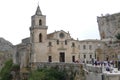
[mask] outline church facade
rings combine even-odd
[[[35,15],[32,16],[32,24],[30,28],[30,39],[32,47],[31,62],[75,62],[76,59],[78,59],[79,51],[78,47],[77,49],[78,43],[78,41],[71,38],[70,34],[65,32],[66,31],[60,30],[62,31],[57,31],[50,34],[47,34],[47,31],[48,27],[46,25],[46,17],[43,15],[42,14],[40,10],[39,5],[38,7]]]

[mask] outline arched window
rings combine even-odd
[[[42,42],[42,34],[40,32],[39,37],[39,42]]]
[[[42,25],[42,20],[40,18],[39,22],[39,26]]]

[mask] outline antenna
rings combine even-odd
[[[38,7],[39,5],[39,0],[38,2]]]

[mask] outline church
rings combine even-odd
[[[79,50],[77,47],[78,45],[78,41],[71,38],[70,34],[65,32],[66,31],[60,30],[62,31],[58,31],[48,34],[47,33],[48,26],[47,28],[46,23],[46,16],[41,14],[43,13],[40,10],[39,5],[35,14],[35,15],[32,16],[32,24],[30,28],[30,39],[32,47],[31,61],[34,62],[76,62],[74,61],[78,59],[79,52],[78,54]]]
[[[97,51],[95,51],[99,48],[103,48],[104,44],[101,40],[93,39],[83,40],[81,41],[73,39],[70,35],[69,32],[65,32],[64,30],[56,31],[49,34],[47,34],[47,31],[49,27],[46,24],[46,16],[42,14],[41,10],[40,9],[39,4],[35,13],[31,18],[30,35],[30,37],[23,39],[21,44],[16,45],[16,51],[13,57],[14,57],[14,63],[20,64],[21,68],[24,67],[31,65],[33,66],[38,63],[41,62],[63,62],[67,63],[80,62],[90,62],[92,58],[97,59],[95,58],[99,59],[99,56],[97,56]]]
[[[35,16],[34,14],[31,18],[31,20],[32,24],[31,22],[30,33],[30,38],[27,38],[23,40],[24,41],[22,42],[27,44],[21,44],[17,45],[18,51],[16,51],[20,54],[22,54],[29,58],[28,60],[30,60],[30,62],[60,62],[74,62],[79,59],[80,55],[79,42],[78,40],[75,40],[71,37],[69,33],[62,30],[53,32],[54,33],[47,34],[48,25],[47,27],[46,24],[46,16],[42,14],[42,13],[39,6],[38,6],[36,11]],[[28,58],[23,58],[22,56],[20,57],[24,59],[19,59],[24,61],[26,60],[23,60]],[[28,52],[26,51],[27,49],[25,48],[29,48]],[[23,50],[23,45],[24,45],[25,52],[24,50]],[[28,56],[29,53],[29,57]],[[25,63],[27,63],[26,61]]]

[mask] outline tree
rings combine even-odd
[[[120,34],[119,32],[117,35],[114,36],[119,40],[120,40]]]
[[[11,58],[10,60],[6,61],[4,67],[1,69],[0,76],[1,79],[0,80],[12,80],[12,75],[10,74],[12,67],[13,63]]]

